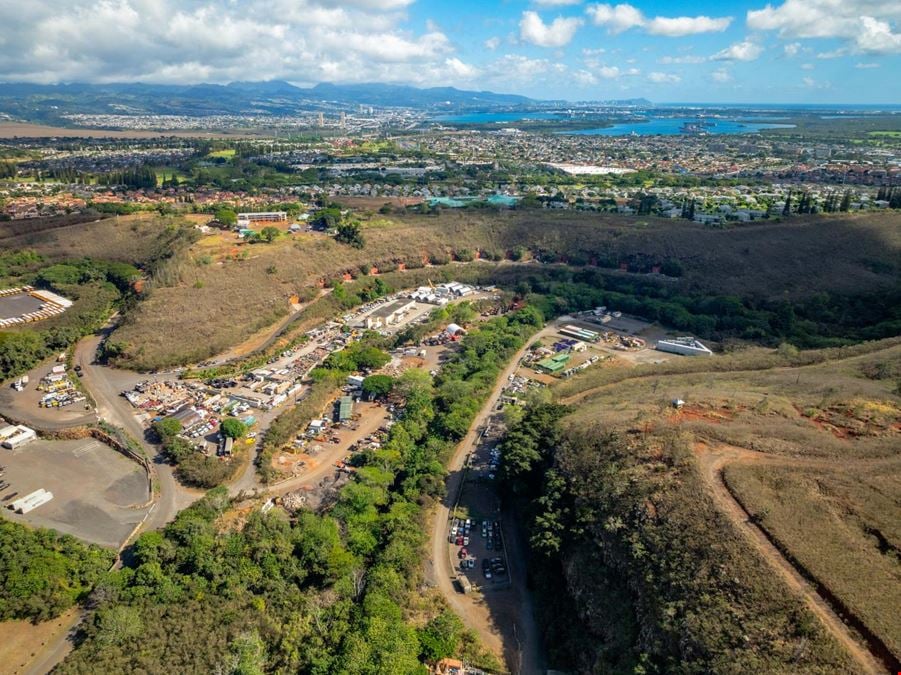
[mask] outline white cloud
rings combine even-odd
[[[548,59],[535,59],[516,54],[507,54],[484,67],[483,72],[486,80],[502,84],[507,87],[511,84],[535,83],[540,77],[556,71],[556,66],[561,64],[552,64]]]
[[[808,71],[813,70],[815,69],[815,65],[811,63],[805,63],[800,66],[802,70],[806,70]]]
[[[672,18],[662,17],[656,17],[647,23],[647,33],[671,37],[678,37],[702,33],[715,32],[723,32],[732,22],[732,17],[713,18],[705,16],[697,16],[695,17],[676,17]]]
[[[793,38],[838,38],[847,42],[849,48],[859,53],[901,53],[901,34],[893,30],[891,22],[901,22],[901,3],[891,0],[786,0],[777,6],[768,4],[760,10],[750,10],[747,14],[747,26],[753,30],[777,30],[781,36]]]
[[[495,36],[485,40],[483,44],[486,49],[493,51],[499,47],[501,43],[501,39]]]
[[[605,26],[610,34],[617,34],[633,28],[642,27],[650,34],[671,37],[680,37],[694,34],[723,31],[731,24],[732,17],[685,16],[677,17],[669,17],[657,16],[649,19],[637,8],[629,4],[595,4],[587,7],[586,12],[596,26]]]
[[[715,54],[710,59],[715,60],[750,61],[756,60],[762,54],[763,50],[761,46],[751,41],[747,40],[746,41],[735,43]]]
[[[452,57],[445,60],[445,65],[449,73],[451,73],[455,78],[467,80],[475,77],[479,74],[479,70],[473,66],[465,63],[456,57]]]
[[[578,29],[583,23],[581,19],[572,17],[568,18],[560,17],[555,18],[550,24],[545,24],[536,11],[524,11],[519,24],[520,30],[520,37],[525,41],[541,47],[562,47],[570,42]]]
[[[664,56],[658,59],[657,63],[665,65],[676,64],[696,64],[705,62],[707,60],[705,57],[694,55],[684,55],[682,56]]]
[[[798,42],[795,42],[784,45],[784,54],[788,57],[792,57],[796,56],[799,52],[801,48],[801,44]]]
[[[822,81],[816,80],[811,77],[803,77],[802,80],[802,87],[808,89],[826,90],[831,88],[831,82],[827,81]]]
[[[817,53],[816,58],[818,59],[825,60],[839,58],[845,56],[849,54],[849,50],[846,48],[839,48],[834,50],[825,52],[821,52]]]
[[[612,5],[608,4],[595,4],[587,7],[586,12],[595,25],[606,27],[609,33],[617,34],[634,27],[643,26],[645,21],[644,17],[640,10],[629,4]]]
[[[877,63],[870,62],[868,63],[857,63],[854,68],[861,69],[872,69],[879,68],[881,64]]]
[[[455,48],[448,37],[431,21],[424,33],[407,30],[405,10],[414,0],[149,0],[82,0],[70,3],[53,0],[29,0],[24,4],[0,0],[0,72],[6,80],[49,82],[69,81],[222,82],[241,80],[283,79],[295,82],[337,81],[348,82],[374,80],[423,84],[455,81],[472,76],[468,66],[454,56]]]
[[[532,0],[535,5],[549,7],[569,6],[581,4],[582,0]]]
[[[731,81],[732,78],[730,73],[726,69],[721,68],[712,72],[711,76],[714,81],[720,83],[725,83]]]
[[[602,78],[607,79],[615,79],[620,77],[621,73],[620,69],[615,66],[602,66],[598,71],[598,73]]]
[[[651,72],[648,76],[648,80],[654,83],[677,83],[681,81],[681,77],[675,74],[659,72]]]
[[[901,33],[894,33],[890,24],[886,21],[878,20],[870,16],[861,16],[862,32],[855,37],[857,47],[861,52],[882,53],[901,53]]]
[[[573,75],[574,80],[581,86],[592,86],[597,84],[598,80],[592,72],[584,69],[581,69],[574,72]]]

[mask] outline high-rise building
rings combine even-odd
[[[343,110],[341,113],[340,111],[340,124],[341,128],[345,128],[346,124],[346,114]]]
[[[320,112],[318,114],[318,125],[319,127],[323,127],[325,126],[324,119],[324,113]]]

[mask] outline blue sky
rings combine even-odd
[[[324,81],[343,82],[382,81],[426,86],[445,85],[575,100],[645,97],[655,101],[828,103],[841,102],[901,104],[901,0],[746,0],[738,2],[634,0],[630,3],[601,3],[578,0],[30,0],[26,3],[0,0],[0,80],[44,82],[150,82],[185,83],[280,79],[303,85]]]

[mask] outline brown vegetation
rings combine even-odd
[[[901,659],[901,631],[897,611],[901,581],[901,512],[897,498],[901,487],[901,345],[897,339],[834,350],[794,353],[755,349],[706,359],[681,359],[659,366],[656,374],[646,367],[593,373],[557,389],[579,406],[566,423],[573,431],[594,424],[629,432],[643,447],[664,446],[673,433],[707,443],[710,448],[732,448],[712,472],[700,471],[707,482],[721,480],[780,553],[771,564],[788,566],[796,576],[811,581],[807,598],[827,629],[853,651],[891,667]],[[673,460],[664,452],[647,456],[643,469],[652,472]],[[686,492],[689,483],[680,478],[679,499],[698,504],[697,497]],[[756,554],[746,550],[747,566],[755,555],[768,556],[764,546]],[[651,497],[655,514],[662,508],[658,497]],[[680,410],[671,405],[676,397],[686,402]],[[836,617],[842,617],[852,628],[845,628]],[[717,485],[708,484],[708,491],[716,493]],[[732,523],[738,529],[742,522],[739,516]],[[633,475],[640,485],[648,479]]]
[[[323,235],[312,233],[280,238],[271,244],[241,244],[230,233],[207,236],[159,270],[147,288],[146,298],[114,337],[125,347],[125,362],[135,367],[150,368],[199,361],[239,343],[287,314],[292,296],[306,297],[325,280],[355,278],[376,268],[383,272],[400,267],[420,268],[427,263],[443,265],[458,257],[479,254],[482,259],[527,258],[532,253],[581,265],[599,261],[643,266],[647,261],[678,260],[685,272],[679,283],[686,289],[778,296],[808,295],[817,291],[863,292],[892,287],[897,278],[898,216],[845,216],[750,225],[728,230],[714,230],[689,223],[583,213],[559,213],[547,211],[461,211],[432,216],[405,214],[387,217],[372,215],[363,224],[366,245],[362,250],[344,246]],[[833,262],[827,267],[819,262],[828,257]]]

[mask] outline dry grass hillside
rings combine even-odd
[[[729,230],[713,230],[688,223],[593,214],[540,211],[457,211],[434,216],[404,215],[364,217],[365,248],[356,250],[317,233],[285,236],[269,244],[241,245],[231,233],[206,236],[159,271],[145,298],[117,334],[132,364],[149,367],[199,361],[239,343],[287,313],[291,296],[309,297],[310,289],[324,278],[337,278],[344,272],[359,276],[361,267],[393,268],[397,263],[420,264],[431,257],[436,263],[479,250],[494,257],[510,254],[517,249],[558,254],[564,258],[603,259],[608,263],[679,261],[686,273],[680,282],[685,288],[770,296],[788,294],[806,295],[824,290],[859,293],[897,286],[900,216],[894,215],[832,217],[748,226]]]
[[[677,436],[692,450],[689,458],[720,512],[732,518],[735,532],[747,527],[749,517],[763,540],[755,552],[747,548],[744,555],[756,557],[759,565],[771,564],[795,593],[810,600],[828,631],[848,648],[860,647],[861,659],[868,658],[896,671],[901,654],[901,526],[901,344],[895,339],[843,350],[829,350],[823,359],[803,355],[778,356],[766,365],[761,349],[750,351],[745,365],[740,354],[676,361],[687,366],[653,374],[642,370],[621,369],[616,375],[585,375],[590,386],[567,383],[557,393],[576,407],[566,424],[575,430],[590,425],[619,429],[644,440]],[[717,359],[728,360],[729,370],[718,367]],[[684,408],[675,409],[673,399],[684,399]]]
[[[452,246],[460,239],[474,246],[510,248],[520,245],[550,251],[569,257],[579,254],[598,257],[608,254],[618,262],[629,262],[643,257],[651,261],[679,260],[685,271],[684,281],[692,287],[723,293],[777,295],[831,291],[846,293],[896,285],[901,268],[901,213],[849,214],[792,218],[786,221],[766,221],[724,229],[713,229],[686,221],[561,211],[444,211],[440,217],[408,215],[395,219],[410,237],[421,228],[440,228]],[[478,232],[477,242],[472,240],[471,231]]]
[[[23,250],[34,250],[50,261],[82,258],[86,257],[142,264],[153,254],[167,228],[176,228],[181,219],[144,214],[137,215],[88,219],[83,215],[0,223],[0,249]]]

